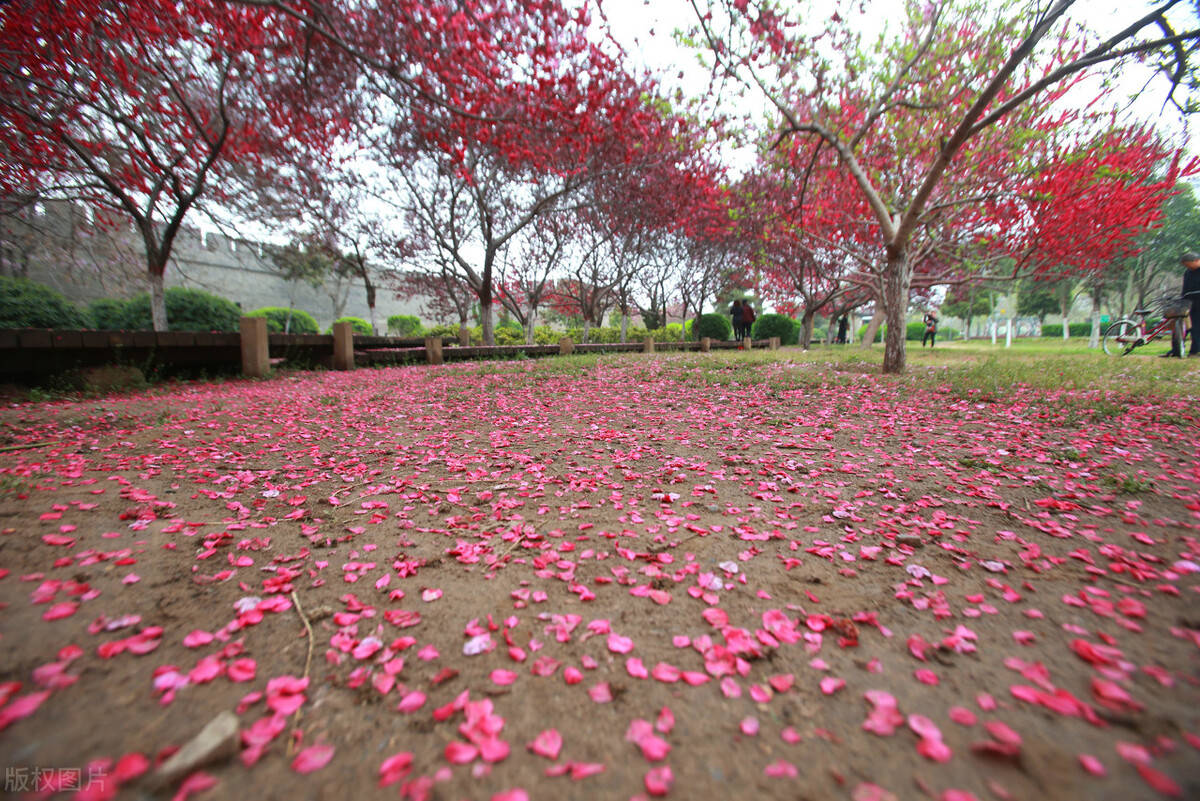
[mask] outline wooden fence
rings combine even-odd
[[[449,338],[404,338],[355,335],[349,323],[335,324],[332,335],[268,334],[264,318],[242,318],[240,333],[117,331],[91,331],[32,329],[0,330],[0,378],[7,380],[36,379],[69,371],[116,365],[135,367],[241,372],[250,377],[263,377],[278,360],[342,370],[375,365],[415,363],[439,364],[448,361],[527,358],[576,353],[607,352],[644,352],[779,347],[778,339],[742,342],[705,340],[697,342],[657,342],[652,339],[627,343],[575,343],[565,338],[555,345],[461,346]]]

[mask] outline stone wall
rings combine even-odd
[[[109,229],[93,226],[83,207],[63,202],[46,202],[25,218],[0,219],[0,274],[23,276],[56,289],[82,305],[103,297],[126,298],[148,290],[143,246],[137,232],[128,224]],[[194,287],[225,297],[248,311],[265,306],[291,306],[310,312],[324,330],[336,317],[348,315],[369,319],[365,290],[360,280],[330,280],[315,288],[304,282],[287,281],[273,268],[260,243],[184,228],[176,239],[165,277],[166,287]],[[385,333],[387,316],[399,314],[421,315],[421,298],[397,298],[377,279],[376,318],[381,333]],[[427,325],[437,322],[422,318]]]

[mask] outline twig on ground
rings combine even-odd
[[[295,606],[297,613],[304,625],[306,631],[308,643],[306,658],[302,678],[308,678],[310,670],[314,643],[314,635],[312,626],[300,603],[297,593],[294,589],[291,594],[291,598]],[[287,747],[288,757],[292,756],[295,750],[295,733],[299,725],[303,707],[302,705],[293,715],[292,732]]]
[[[58,440],[48,440],[39,442],[7,446],[0,447],[0,452],[8,452],[45,447],[51,445],[57,444]]]

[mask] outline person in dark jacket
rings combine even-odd
[[[849,325],[847,315],[842,315],[838,322],[837,335],[837,344],[847,344],[848,332]]]
[[[1190,313],[1191,341],[1188,357],[1200,357],[1200,255],[1193,253],[1187,253],[1180,260],[1185,269],[1181,297],[1191,303]],[[1183,336],[1181,332],[1178,345],[1173,345],[1176,356],[1182,355]]]
[[[922,342],[922,347],[925,347],[927,341],[931,349],[935,344],[938,319],[931,310],[924,315],[923,321],[925,326],[925,330]]]
[[[739,341],[743,338],[742,334],[743,326],[743,302],[739,299],[733,301],[729,310],[733,331],[733,336],[735,340]]]

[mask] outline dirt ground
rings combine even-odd
[[[180,385],[86,400],[7,404],[0,412],[0,757],[7,795],[32,798],[79,787],[81,798],[241,798],[622,799],[660,795],[682,799],[1124,799],[1200,796],[1200,470],[1197,398],[1131,404],[1094,392],[1037,393],[1017,387],[1000,399],[936,384],[883,381],[867,367],[813,379],[811,365],[708,363],[695,356],[632,356],[593,362],[478,364],[286,375],[269,381]],[[153,768],[224,711],[238,715],[238,746],[165,783]]]

